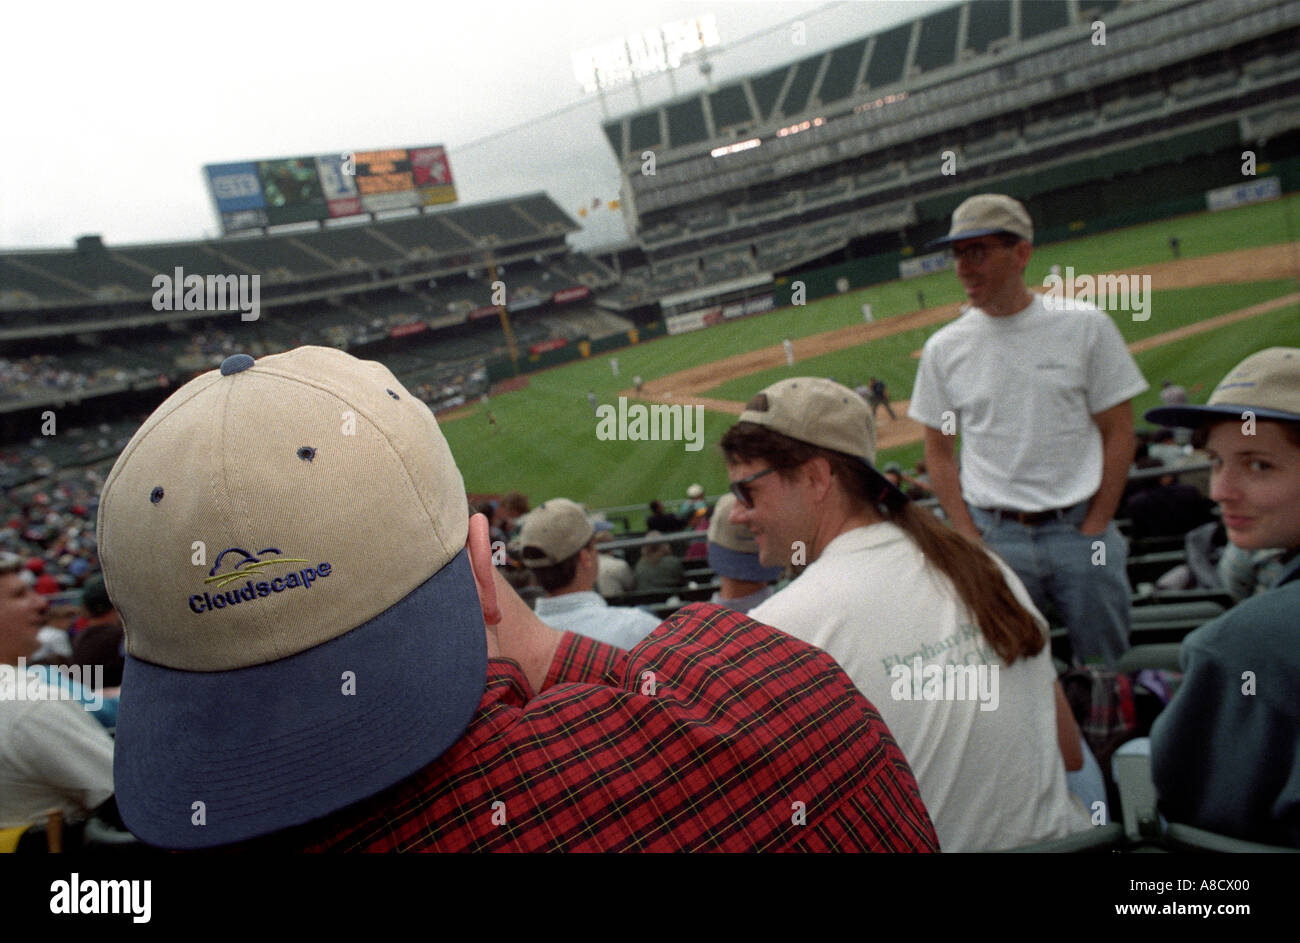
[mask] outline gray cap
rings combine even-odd
[[[585,511],[576,503],[566,498],[555,498],[540,505],[531,511],[524,520],[519,539],[526,567],[538,568],[556,565],[568,559],[586,546],[593,537],[595,529]],[[528,555],[529,547],[539,552],[542,556]]]
[[[1027,210],[1019,201],[1003,194],[980,194],[971,197],[961,203],[953,212],[949,234],[927,244],[926,248],[940,247],[963,240],[1001,233],[1009,233],[1031,242],[1033,238],[1033,225]]]

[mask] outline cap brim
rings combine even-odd
[[[930,249],[945,246],[959,241],[1002,233],[1014,234],[1004,229],[995,227],[968,231],[947,235],[931,241],[925,244],[924,249]]]
[[[771,582],[780,578],[784,571],[783,567],[764,567],[760,562],[757,554],[729,549],[709,541],[707,553],[708,564],[716,574],[730,578],[755,582]]]
[[[897,510],[910,501],[906,494],[894,485],[873,465],[864,461],[868,469],[868,477],[872,484],[874,502],[878,504],[884,504],[892,510]]]
[[[1146,421],[1169,427],[1196,428],[1212,422],[1237,420],[1242,422],[1244,413],[1249,412],[1258,420],[1269,420],[1293,422],[1300,422],[1300,414],[1292,413],[1249,405],[1220,403],[1212,405],[1187,405],[1155,407],[1143,414]]]
[[[197,849],[239,842],[318,819],[386,789],[436,759],[460,737],[477,711],[485,687],[487,654],[482,610],[465,549],[441,570],[389,609],[343,636],[270,664],[223,672],[181,672],[127,656],[118,715],[114,769],[117,804],[126,825],[144,842],[169,849]]]

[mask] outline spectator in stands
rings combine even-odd
[[[1183,386],[1174,384],[1168,379],[1162,380],[1160,395],[1162,402],[1165,406],[1175,406],[1187,404],[1187,391]]]
[[[108,596],[101,574],[96,574],[88,580],[82,592],[82,605],[88,617],[73,642],[71,664],[83,666],[83,677],[92,666],[103,666],[103,685],[108,688],[120,688],[125,664],[125,643],[124,632],[119,615]]]
[[[1242,550],[1284,549],[1276,587],[1246,600],[1184,638],[1181,648],[1184,682],[1151,729],[1152,773],[1164,814],[1171,820],[1254,841],[1300,848],[1300,652],[1296,642],[1296,613],[1300,608],[1300,348],[1274,347],[1250,355],[1223,379],[1204,406],[1165,406],[1147,411],[1149,421],[1192,428],[1211,459],[1211,497],[1219,504],[1230,542]]]
[[[850,389],[815,378],[794,378],[773,384],[754,397],[721,442],[736,499],[730,520],[748,526],[756,537],[761,563],[770,567],[805,560],[808,568],[788,586],[751,611],[751,615],[829,652],[882,713],[911,764],[945,850],[994,850],[1062,837],[1089,827],[1089,818],[1069,794],[1065,772],[1083,767],[1079,732],[1055,678],[1045,623],[1011,569],[910,502],[875,469],[875,428],[868,408]],[[935,672],[946,685],[946,693],[932,689]],[[955,693],[958,676],[966,678],[964,693]]]
[[[599,571],[599,555],[595,546],[595,527],[580,506],[565,498],[555,498],[540,505],[525,518],[519,540],[524,564],[532,569],[547,597],[537,600],[537,616],[554,628],[588,636],[609,645],[631,649],[659,625],[659,620],[645,610],[626,607],[610,607],[594,589]]]
[[[107,585],[131,638],[118,734],[118,799],[125,821],[146,842],[170,848],[208,848],[266,838],[261,849],[418,850],[933,850],[937,843],[905,761],[878,716],[829,656],[751,620],[704,603],[686,608],[630,653],[547,627],[496,574],[483,516],[469,517],[462,477],[430,412],[382,367],[331,349],[307,347],[257,361],[238,355],[178,390],[141,428],[108,477],[103,496],[100,545]],[[278,546],[295,563],[263,550],[265,568],[223,589],[183,557],[154,550],[202,538],[210,548]],[[547,503],[529,515],[529,525],[573,537],[578,521]],[[354,444],[338,436],[339,403],[366,418]],[[180,632],[164,614],[180,606],[209,629]],[[806,824],[791,823],[791,798],[807,794]],[[249,436],[246,430],[271,413],[292,418]],[[210,568],[231,576],[232,560],[213,556]],[[228,505],[242,508],[238,517],[209,512]],[[213,463],[246,473],[213,476]]]
[[[40,669],[25,670],[27,658],[34,653],[48,603],[20,578],[21,561],[15,555],[0,556],[0,829],[44,821],[47,810],[58,807],[69,821],[80,821],[113,795],[113,741],[106,732],[75,699],[62,697]]]
[[[706,503],[703,507],[696,508],[685,525],[685,529],[692,530],[703,535],[707,534],[710,521],[710,510]],[[691,561],[701,561],[707,559],[707,538],[690,542],[684,554],[684,560]]]
[[[1112,665],[1128,647],[1130,592],[1126,574],[1127,547],[1112,519],[1121,497],[1135,446],[1131,398],[1148,388],[1112,319],[1102,311],[1082,305],[1065,319],[1025,286],[1025,271],[1032,253],[1033,224],[1022,203],[1003,195],[981,194],[963,201],[953,213],[950,234],[930,245],[952,245],[958,277],[973,308],[931,336],[924,345],[911,400],[910,416],[927,426],[925,456],[933,488],[954,527],[971,541],[984,541],[1017,572],[1040,611],[1053,603],[1068,627],[1074,660]],[[954,441],[958,430],[962,437],[960,476]],[[1099,543],[1104,547],[1105,565],[1094,565]]]
[[[661,501],[654,500],[649,503],[650,515],[646,518],[647,530],[659,531],[666,533],[672,533],[681,529],[681,521],[676,516],[665,513]]]
[[[598,554],[598,572],[596,580],[596,590],[602,597],[609,598],[637,590],[636,577],[630,565],[612,550],[602,549],[600,545],[611,543],[614,538],[612,531],[598,529],[595,538]]]
[[[686,489],[686,500],[679,506],[678,517],[684,529],[689,529],[693,521],[696,511],[703,509],[707,510],[707,503],[703,487],[697,483],[693,483]]]
[[[1214,520],[1214,503],[1208,499],[1193,485],[1179,481],[1176,474],[1166,473],[1146,487],[1130,495],[1125,502],[1126,513],[1132,522],[1132,538],[1137,539],[1167,536],[1181,536],[1193,529]]]
[[[638,586],[642,590],[655,589],[678,589],[686,584],[682,561],[673,552],[667,542],[646,544],[643,548],[635,569]],[[661,536],[659,532],[652,530],[647,533],[646,538],[655,538]]]
[[[732,522],[729,517],[736,498],[728,493],[719,499],[715,506],[708,533],[708,563],[719,579],[720,586],[711,601],[739,612],[747,612],[772,595],[774,582],[782,577],[783,567],[765,567],[759,562],[757,545],[752,534],[746,526]]]

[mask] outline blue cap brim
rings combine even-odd
[[[718,576],[754,582],[771,582],[780,578],[784,571],[783,567],[766,567],[762,566],[756,553],[747,553],[726,548],[714,542],[708,542],[707,558],[710,567]]]
[[[1186,405],[1154,407],[1143,414],[1146,421],[1168,427],[1195,428],[1214,422],[1227,421],[1241,421],[1248,410],[1257,420],[1300,422],[1300,414],[1242,404],[1219,403],[1212,405]]]
[[[433,761],[457,741],[477,712],[486,683],[486,642],[482,610],[465,549],[441,570],[383,613],[336,639],[269,664],[221,672],[179,671],[127,656],[118,715],[114,769],[117,804],[126,826],[144,842],[169,849],[197,849],[239,842],[318,819],[386,789]],[[347,678],[354,679],[354,693],[344,693]]]

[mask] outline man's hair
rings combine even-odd
[[[1235,417],[1226,417],[1220,421],[1210,422],[1200,426],[1194,430],[1191,440],[1193,446],[1198,449],[1204,449],[1208,441],[1210,431],[1214,426],[1226,423],[1237,423],[1241,421]],[[1259,423],[1273,423],[1282,427],[1283,433],[1292,445],[1300,449],[1300,421],[1295,422],[1291,421],[1260,419]]]
[[[513,491],[506,494],[501,500],[500,505],[518,517],[529,512],[530,508],[528,498],[518,491]]]
[[[594,548],[595,534],[583,548],[568,558],[552,566],[532,568],[531,571],[542,588],[549,594],[572,583],[575,578],[581,550]],[[525,560],[545,557],[545,553],[536,547],[525,546],[521,552]]]
[[[1005,248],[1011,248],[1023,241],[1029,241],[1016,234],[1005,232],[994,234]]]
[[[1043,630],[1012,592],[1007,580],[988,553],[953,529],[938,521],[930,512],[909,501],[897,510],[877,506],[877,510],[907,534],[934,568],[949,579],[962,602],[971,610],[983,635],[995,652],[1009,665],[1021,657],[1037,655],[1046,643]],[[832,476],[839,480],[846,495],[859,508],[872,507],[875,490],[867,465],[853,456],[801,442],[757,424],[741,421],[727,431],[720,443],[728,462],[765,460],[784,480],[793,481],[797,469],[814,458],[827,460]]]

